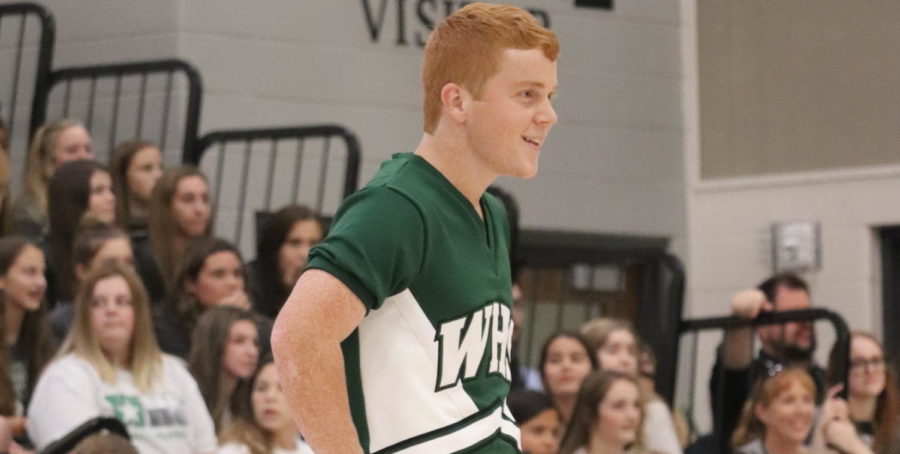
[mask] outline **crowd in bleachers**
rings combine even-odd
[[[0,127],[0,210],[5,231],[0,244],[0,337],[6,342],[0,367],[0,452],[38,452],[59,442],[94,418],[113,417],[126,427],[131,441],[107,432],[82,440],[75,452],[281,454],[309,452],[290,418],[268,344],[273,321],[303,269],[310,249],[326,234],[320,216],[305,206],[289,205],[268,216],[259,227],[256,256],[247,264],[236,246],[212,234],[213,205],[206,177],[196,168],[185,166],[164,168],[159,147],[140,139],[117,145],[107,166],[95,160],[89,132],[77,121],[67,119],[46,124],[35,133],[28,154],[22,195],[11,201],[5,131]],[[688,416],[670,408],[654,390],[654,356],[627,321],[604,318],[586,322],[578,331],[553,334],[544,342],[537,370],[530,369],[513,353],[514,376],[508,404],[520,427],[523,451],[531,454],[658,453],[719,453],[721,439],[738,453],[890,453],[897,452],[900,403],[892,369],[886,365],[882,345],[871,335],[859,331],[852,335],[849,380],[845,384],[831,366],[814,362],[815,332],[810,321],[731,330],[725,336],[711,380],[715,435],[699,437],[689,431]],[[778,275],[754,289],[737,293],[732,302],[732,315],[753,319],[762,311],[809,308],[811,302],[807,285],[796,275]],[[763,346],[757,356],[752,353],[755,334]],[[522,336],[519,328],[514,333],[514,346]]]
[[[77,120],[65,119],[46,124],[37,130],[29,147],[21,196],[11,198],[6,130],[0,127],[0,193],[3,234],[0,245],[0,337],[7,343],[0,366],[0,452],[38,452],[59,446],[95,420],[98,428],[111,416],[123,425],[130,440],[105,431],[85,438],[73,452],[210,453],[299,453],[310,452],[290,420],[272,363],[268,343],[273,319],[304,266],[310,248],[321,240],[325,230],[318,214],[304,206],[288,205],[269,217],[260,228],[258,254],[249,268],[236,246],[211,234],[213,206],[206,177],[196,168],[185,166],[164,168],[160,148],[142,139],[121,143],[112,151],[108,166],[96,160],[88,130]]]

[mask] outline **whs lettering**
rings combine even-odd
[[[460,380],[465,381],[476,377],[482,371],[483,375],[498,374],[509,381],[511,377],[509,365],[511,352],[513,325],[510,308],[498,301],[485,306],[474,312],[462,317],[442,323],[438,330],[436,339],[439,344],[439,367],[437,381],[437,390],[454,386]]]

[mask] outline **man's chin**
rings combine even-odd
[[[787,346],[783,348],[782,353],[783,359],[788,362],[809,362],[812,358],[815,351],[815,344],[806,347],[792,346]]]

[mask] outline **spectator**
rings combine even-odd
[[[894,369],[886,364],[883,346],[872,334],[856,330],[851,336],[850,367],[847,402],[849,421],[853,423],[862,441],[870,448],[879,453],[886,453],[900,430],[900,417],[900,401]],[[844,378],[837,376],[837,371],[833,368],[829,368],[829,383],[835,384]],[[832,353],[831,365],[835,364],[836,348]]]
[[[815,383],[809,374],[802,368],[793,367],[776,373],[763,381],[758,382],[749,400],[745,403],[739,425],[734,431],[733,442],[738,454],[761,454],[770,453],[799,454],[809,452],[804,444],[812,427],[815,408]]]
[[[49,204],[50,235],[47,256],[52,258],[53,272],[49,276],[55,276],[55,282],[49,279],[51,304],[55,304],[58,300],[71,301],[74,294],[75,278],[72,260],[72,246],[77,229],[86,214],[98,221],[111,224],[115,221],[116,198],[112,191],[111,175],[103,166],[93,160],[78,160],[68,162],[60,166],[50,181],[49,190],[50,199]]]
[[[71,119],[62,119],[45,124],[36,131],[32,139],[26,164],[24,187],[24,193],[11,207],[11,226],[13,231],[25,236],[33,241],[39,241],[47,234],[48,224],[48,185],[53,174],[62,163],[82,159],[90,159],[94,157],[90,135],[81,123]]]
[[[211,219],[212,210],[206,177],[196,168],[187,165],[166,169],[154,187],[150,203],[149,237],[134,239],[135,254],[139,272],[147,288],[153,302],[157,302],[176,289],[175,276],[178,269],[179,260],[190,242],[195,239],[208,236],[212,230]]]
[[[73,266],[75,293],[89,272],[107,263],[116,263],[124,267],[134,269],[134,257],[130,239],[126,233],[118,227],[98,221],[89,216],[82,220],[81,225],[75,235],[71,261]],[[56,339],[64,339],[69,331],[74,314],[74,301],[68,300],[56,305],[50,315],[50,324]]]
[[[559,414],[549,396],[542,392],[530,390],[512,390],[507,398],[507,402],[511,412],[521,430],[521,444],[523,452],[530,454],[557,454],[559,449],[561,429]]]
[[[86,421],[97,416],[114,416],[125,424],[140,453],[211,453],[215,448],[214,428],[195,381],[180,361],[160,352],[152,332],[148,298],[138,278],[130,269],[110,264],[88,274],[77,295],[75,319],[70,333],[56,358],[41,377],[29,408],[28,434],[40,450]]]
[[[46,287],[44,254],[40,249],[24,237],[18,236],[7,236],[0,240],[0,295],[3,321],[4,339],[8,348],[3,351],[4,361],[18,403],[26,406],[42,370],[49,361],[53,353],[54,343],[47,320],[44,299]]]
[[[227,428],[220,438],[222,444],[216,454],[313,454],[307,444],[298,438],[296,427],[290,416],[286,400],[282,392],[278,374],[271,357],[266,357],[260,363],[251,379],[248,391],[240,394],[242,411],[239,418]]]
[[[597,318],[582,325],[581,332],[589,342],[596,357],[599,370],[612,370],[633,376],[637,379],[639,375],[638,366],[638,337],[627,321],[609,318]],[[676,431],[671,411],[659,395],[651,388],[642,393],[645,397],[643,405],[643,421],[641,429],[645,448],[652,451],[669,454],[680,454],[682,450]]]
[[[162,154],[159,148],[151,142],[140,140],[121,142],[115,148],[110,158],[110,167],[112,174],[114,191],[118,198],[117,215],[120,225],[137,234],[145,235],[149,219],[150,202],[153,188],[163,172],[163,165]]]
[[[324,235],[324,229],[319,215],[309,208],[299,205],[289,205],[276,211],[262,226],[257,243],[257,258],[247,266],[251,277],[251,288],[256,312],[271,318],[274,318],[286,300],[300,274],[306,266],[309,250],[320,242]]]
[[[540,363],[540,370],[544,388],[551,398],[560,415],[564,427],[569,423],[576,404],[576,396],[583,380],[589,373],[597,368],[596,358],[592,354],[588,343],[579,333],[557,333],[548,338],[542,349]]]
[[[634,376],[609,370],[592,372],[585,380],[578,394],[576,406],[562,443],[560,454],[619,453],[643,453],[640,437],[642,410],[639,384]]]
[[[189,357],[189,369],[196,380],[208,409],[213,418],[217,433],[230,423],[236,411],[238,388],[246,385],[257,366],[259,355],[257,328],[252,313],[244,309],[228,306],[219,306],[208,310],[201,316],[193,333],[193,341]]]
[[[212,237],[196,240],[190,244],[184,252],[184,258],[176,280],[175,292],[157,307],[155,328],[162,350],[186,359],[191,347],[191,337],[200,317],[205,310],[220,305],[230,305],[249,310],[251,306],[248,296],[245,291],[245,268],[239,251],[227,241]]]
[[[713,413],[714,431],[722,441],[730,439],[741,412],[741,408],[755,383],[762,378],[770,376],[787,367],[797,366],[806,368],[814,380],[816,401],[820,402],[824,396],[825,386],[825,370],[816,364],[812,356],[817,345],[813,323],[805,321],[763,326],[756,330],[761,342],[761,348],[757,357],[753,358],[753,329],[749,327],[726,331],[710,381],[710,391]],[[754,319],[762,312],[807,309],[812,306],[808,286],[804,280],[793,274],[778,274],[767,279],[755,289],[741,291],[732,298],[731,304],[733,316]]]

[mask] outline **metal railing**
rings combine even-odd
[[[47,89],[55,42],[55,25],[52,15],[44,8],[36,3],[14,3],[0,4],[0,85],[0,116],[5,120],[9,139],[10,153],[25,155],[28,141],[34,129],[34,109],[35,95]]]
[[[186,162],[202,167],[210,180],[212,198],[217,202],[216,225],[234,226],[230,232],[216,231],[219,235],[229,239],[246,251],[254,242],[244,235],[247,230],[257,231],[243,228],[246,222],[254,223],[260,213],[268,213],[281,206],[292,203],[304,204],[323,214],[333,214],[342,200],[357,189],[360,160],[359,142],[352,132],[338,125],[321,125],[274,128],[231,130],[211,132],[198,140],[194,153],[188,156]]]
[[[679,357],[678,344],[683,335],[695,334],[692,347],[693,359],[690,369],[694,373],[701,373],[696,362],[698,346],[698,333],[704,331],[724,331],[745,327],[758,327],[768,325],[805,321],[829,321],[834,329],[835,338],[831,363],[827,365],[833,371],[839,382],[848,383],[850,346],[850,332],[846,321],[838,314],[828,309],[809,309],[761,313],[756,319],[749,319],[733,316],[683,320],[678,326],[678,340],[670,342],[676,346],[672,364],[677,364]],[[713,430],[708,436],[715,452],[730,453],[730,432],[734,427],[723,427],[723,421],[714,421]],[[725,412],[724,407],[726,399],[732,397],[727,394],[729,390],[719,389],[710,391],[719,395],[710,397],[718,408],[713,409],[713,415],[722,418]],[[841,391],[840,396],[846,398],[847,386]],[[677,374],[672,370],[672,389]],[[689,377],[695,384],[694,377]],[[720,377],[719,384],[724,383]],[[692,395],[689,400],[694,400]]]
[[[540,348],[546,336],[558,331],[576,329],[584,322],[597,317],[612,317],[631,320],[640,337],[648,343],[657,356],[657,391],[670,402],[674,396],[677,346],[672,340],[677,338],[683,303],[684,271],[679,260],[667,252],[668,239],[659,237],[523,230],[519,238],[519,254],[524,270],[520,281],[523,288],[523,302],[528,315],[525,321],[524,357],[529,364],[537,365]]]
[[[34,129],[47,120],[68,117],[83,121],[94,140],[95,152],[102,161],[119,141],[137,139],[151,140],[159,144],[170,162],[186,161],[193,153],[198,132],[202,91],[202,83],[199,73],[190,63],[177,59],[159,60],[55,69],[49,74],[47,89],[37,92],[32,123]],[[182,104],[180,108],[172,104]]]

